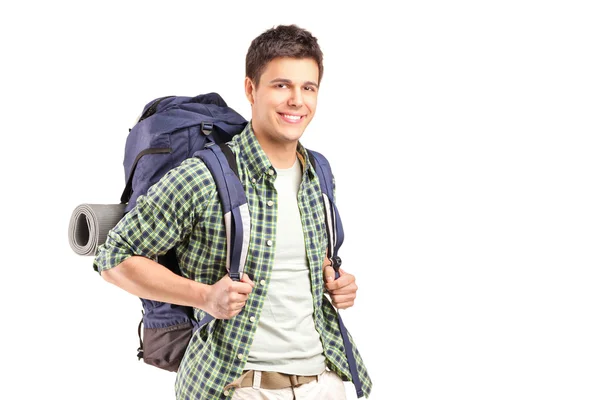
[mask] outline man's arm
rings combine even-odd
[[[113,268],[101,272],[101,276],[107,281],[138,297],[164,302],[205,309],[207,301],[206,300],[209,290],[207,285],[179,276],[157,262],[141,256],[131,256]]]
[[[194,307],[204,310],[217,319],[228,319],[233,317],[241,311],[254,284],[245,273],[241,282],[234,282],[227,275],[213,285],[204,284],[179,276],[157,262],[141,256],[133,256],[128,258],[115,267],[101,272],[102,277],[107,281],[139,297],[168,303]]]

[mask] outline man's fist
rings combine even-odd
[[[345,309],[351,307],[354,303],[354,302],[358,288],[356,284],[354,275],[347,273],[343,269],[339,269],[340,276],[336,281],[335,276],[335,271],[331,264],[330,260],[326,258],[323,267],[325,286],[330,295],[334,307],[341,309]]]
[[[254,286],[254,282],[249,278],[247,274],[243,274],[242,280],[238,282],[234,281],[227,275],[210,287],[207,304],[208,306],[206,311],[216,319],[230,319],[236,316],[242,309],[245,305],[246,301]]]

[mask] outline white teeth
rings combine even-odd
[[[302,116],[290,115],[283,114],[284,118],[294,120],[300,120]]]

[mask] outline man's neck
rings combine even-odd
[[[274,168],[280,169],[284,169],[291,168],[294,164],[297,157],[296,154],[296,145],[290,147],[284,151],[280,148],[276,149],[276,151],[269,151],[263,148],[267,156],[271,162]]]
[[[274,142],[266,140],[259,135],[255,135],[260,145],[272,164],[274,168],[283,169],[291,168],[294,164],[297,156],[296,156],[298,141],[288,142]]]

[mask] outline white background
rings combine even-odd
[[[136,361],[137,324],[142,312],[140,300],[103,281],[92,269],[92,257],[77,256],[68,246],[67,229],[72,210],[81,203],[117,203],[124,184],[122,161],[126,133],[143,106],[154,97],[219,92],[231,106],[249,119],[249,107],[243,94],[244,56],[252,38],[276,24],[295,23],[317,35],[326,59],[317,115],[302,140],[306,146],[325,153],[333,165],[346,237],[341,253],[345,268],[357,277],[360,293],[356,305],[342,314],[360,349],[375,385],[370,399],[433,400],[600,399],[599,181],[600,15],[593,1],[438,1],[398,2],[373,0],[364,2],[209,2],[205,1],[141,2],[13,2],[0,6],[2,151],[1,211],[2,255],[0,263],[2,399],[172,399],[174,375]]]

